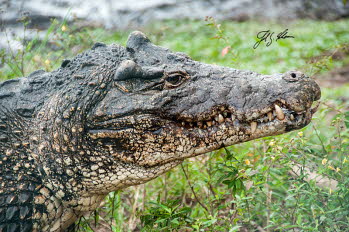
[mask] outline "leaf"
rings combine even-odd
[[[231,47],[232,46],[226,46],[226,47],[222,49],[221,54],[222,58],[223,57],[230,51]]]
[[[346,127],[349,128],[349,111],[348,111],[344,113],[344,118],[345,118],[344,122]]]
[[[343,5],[345,6],[347,2],[347,0],[343,0]]]
[[[224,148],[224,149],[227,155],[226,158],[226,160],[231,160],[232,159],[239,162],[234,156],[234,155],[230,150],[225,147]]]

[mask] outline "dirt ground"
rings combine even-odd
[[[338,68],[334,69],[331,71],[323,75],[320,75],[317,79],[316,77],[316,81],[321,87],[334,88],[341,86],[344,84],[345,84],[349,83],[349,64],[346,64],[348,65]]]

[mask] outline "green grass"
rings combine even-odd
[[[200,61],[208,63],[214,63],[239,69],[246,69],[266,74],[271,73],[288,71],[288,70],[305,66],[308,58],[320,55],[325,50],[332,49],[341,44],[349,42],[349,21],[323,22],[304,20],[300,20],[287,25],[275,23],[240,22],[242,23],[223,22],[220,27],[224,35],[224,39],[217,39],[213,38],[216,34],[217,29],[211,26],[207,26],[208,22],[198,21],[168,21],[150,26],[144,30],[153,42],[162,46],[170,48],[175,51],[181,51],[186,53],[193,58]],[[277,34],[287,28],[289,29],[289,35],[293,35],[296,39],[290,39],[280,40],[267,47],[263,43],[256,49],[251,49],[256,41],[256,34],[260,31],[269,29]],[[126,41],[125,34],[116,33],[103,41],[110,43],[116,40]],[[221,56],[221,50],[227,46],[231,46],[233,54],[230,53],[224,57]]]
[[[101,224],[106,224],[115,231],[127,231],[135,227],[144,231],[238,231],[243,228],[249,231],[256,231],[259,227],[267,231],[349,231],[349,152],[349,115],[348,111],[349,85],[346,84],[334,89],[322,88],[322,104],[312,123],[302,130],[274,137],[261,139],[237,145],[187,160],[180,166],[148,183],[109,194],[103,206],[90,217],[81,220],[80,231],[91,231],[89,226],[94,226],[96,219]],[[172,20],[154,24],[142,29],[154,43],[178,51],[184,52],[199,61],[255,71],[266,74],[296,69],[300,69],[316,78],[318,74],[349,63],[348,56],[340,60],[332,60],[330,55],[322,56],[314,63],[309,62],[312,57],[317,57],[325,52],[343,49],[349,38],[349,20],[331,22],[300,20],[284,24],[276,22],[222,22],[220,26],[214,21],[205,21]],[[54,22],[44,41],[35,40],[28,43],[23,54],[0,53],[4,66],[0,71],[1,80],[25,75],[39,68],[43,68],[49,71],[59,66],[63,58],[68,58],[92,46],[93,42],[118,43],[125,44],[129,32],[117,32],[100,29],[92,29],[68,27],[64,23]],[[252,48],[256,41],[255,36],[259,31],[269,29],[277,34],[287,28],[295,38],[278,41],[267,47],[263,43],[256,49]],[[337,188],[319,187],[309,172],[338,181]],[[291,175],[292,169],[296,164],[301,168],[302,172]],[[228,46],[232,48],[226,56],[221,55],[222,49]]]
[[[145,32],[154,43],[178,51],[185,52],[194,59],[208,63],[213,63],[240,69],[251,70],[265,74],[285,71],[297,68],[307,70],[309,58],[320,55],[327,50],[333,50],[342,45],[349,42],[349,21],[345,20],[330,22],[303,20],[295,21],[288,24],[258,22],[250,21],[238,23],[234,22],[222,22],[220,26],[221,34],[215,26],[208,26],[209,22],[203,21],[176,21],[172,20],[154,24],[141,30]],[[35,40],[29,42],[23,59],[25,64],[24,75],[39,68],[53,69],[58,67],[63,59],[74,55],[92,46],[93,42],[118,43],[125,44],[129,32],[120,32],[106,31],[102,29],[71,28],[66,25],[64,32],[61,27],[67,24],[54,21],[43,41]],[[252,49],[256,39],[256,34],[260,31],[269,29],[277,34],[287,28],[289,29],[289,34],[296,38],[280,40],[267,47],[263,43],[256,49]],[[6,65],[0,74],[1,79],[7,79],[23,73],[15,72]],[[12,64],[8,60],[14,60],[9,53],[3,52],[0,56],[4,64]],[[349,58],[329,64],[330,68],[341,65],[345,62],[349,62]],[[231,46],[230,52],[225,56],[221,57],[221,50],[227,46]],[[223,35],[221,39],[213,38],[217,35]]]

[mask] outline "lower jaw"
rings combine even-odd
[[[286,127],[282,124],[278,124],[280,125],[273,126],[266,129],[262,127],[261,128],[257,128],[255,132],[251,133],[247,128],[245,131],[241,130],[240,131],[235,133],[231,132],[230,135],[224,136],[211,136],[217,141],[213,141],[207,146],[203,147],[194,149],[194,153],[198,155],[216,150],[225,147],[249,141],[260,138],[269,136],[278,135],[286,132]]]
[[[253,133],[247,123],[234,126],[232,122],[227,122],[205,129],[193,128],[188,130],[178,127],[174,124],[168,127],[162,128],[161,132],[165,135],[172,134],[173,137],[182,139],[189,142],[185,145],[181,145],[186,147],[183,152],[178,150],[164,160],[147,160],[145,163],[139,162],[138,165],[148,168],[153,168],[158,169],[160,166],[169,165],[168,170],[176,166],[185,159],[207,153],[225,147],[264,137],[282,134],[288,132],[288,128],[292,126],[292,130],[299,129],[308,124],[310,120],[305,119],[297,123],[298,122],[281,121],[276,119],[275,121],[259,124]]]
[[[240,125],[236,127],[230,123],[225,123],[215,127],[208,129],[206,135],[210,141],[206,146],[193,148],[192,153],[197,155],[209,152],[225,147],[245,142],[264,137],[279,135],[290,131],[300,129],[309,124],[310,120],[306,118],[299,122],[295,122],[281,121],[277,120],[276,122],[265,123],[258,125],[256,129],[252,132],[250,126],[240,124]],[[204,139],[204,135],[203,137],[199,132],[198,136]]]

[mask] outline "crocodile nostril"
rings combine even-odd
[[[304,75],[300,72],[296,71],[291,71],[286,73],[284,73],[286,74],[282,76],[283,79],[289,82],[295,82],[299,80],[301,77],[302,79],[302,75]]]

